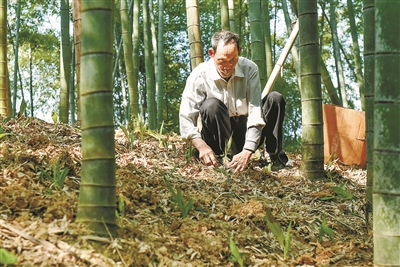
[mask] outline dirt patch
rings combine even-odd
[[[125,204],[124,215],[118,217],[119,230],[116,238],[95,236],[74,222],[79,194],[81,152],[80,147],[81,133],[79,129],[63,124],[54,125],[32,118],[21,118],[1,123],[2,133],[11,133],[0,138],[0,233],[1,247],[17,255],[17,266],[239,266],[233,259],[229,239],[233,240],[246,266],[363,266],[372,265],[373,246],[370,232],[372,219],[364,213],[366,172],[356,167],[342,165],[336,162],[326,167],[327,176],[325,180],[311,181],[301,176],[298,168],[301,160],[299,155],[290,155],[291,167],[275,172],[267,172],[255,155],[246,171],[236,175],[222,167],[217,169],[201,165],[193,158],[187,158],[188,144],[174,134],[160,136],[136,133],[136,140],[131,145],[121,130],[115,132],[117,193],[116,206],[121,199]],[[268,226],[265,216],[268,209],[286,236],[290,223],[292,236],[288,256],[284,260],[284,250]],[[172,194],[164,180],[167,179],[175,191],[180,190],[186,205],[191,198],[193,205],[184,219],[181,208],[171,199]],[[50,174],[58,163],[60,169],[68,169],[65,181],[59,189],[44,173]],[[334,186],[343,188],[351,197],[343,197],[334,190]],[[322,225],[332,230],[332,235],[321,231]]]

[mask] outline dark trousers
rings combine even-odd
[[[202,138],[213,150],[215,154],[220,155],[225,154],[225,147],[232,134],[231,154],[235,155],[243,150],[247,128],[247,116],[243,116],[229,117],[228,109],[223,102],[215,98],[209,98],[204,101],[200,108],[200,113],[202,124],[202,128],[201,132]],[[277,153],[282,150],[283,126],[285,111],[285,101],[283,97],[280,93],[273,91],[266,95],[262,101],[262,115],[266,124],[262,131],[262,135],[258,147],[265,143],[265,150],[270,154]]]

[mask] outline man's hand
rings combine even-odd
[[[218,166],[218,161],[213,150],[211,149],[203,139],[199,138],[196,138],[192,140],[192,142],[194,146],[199,152],[199,158],[201,162],[208,166]]]
[[[241,171],[245,170],[248,164],[253,153],[251,151],[247,150],[244,150],[238,154],[234,155],[231,162],[230,162],[228,166],[235,169],[234,171],[235,173]]]

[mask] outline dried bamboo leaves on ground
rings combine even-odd
[[[64,124],[53,125],[36,119],[22,118],[2,123],[1,128],[6,135],[1,138],[0,172],[0,233],[1,247],[17,256],[17,266],[238,266],[242,260],[244,266],[363,266],[372,265],[372,252],[371,219],[364,214],[364,203],[366,171],[332,162],[327,168],[327,176],[324,180],[310,181],[301,176],[298,167],[301,161],[299,155],[290,155],[293,167],[275,172],[268,172],[255,157],[247,171],[240,174],[233,174],[225,167],[213,168],[204,166],[188,156],[189,146],[176,135],[161,135],[135,131],[129,140],[123,131],[116,131],[117,193],[117,219],[120,229],[116,238],[93,236],[74,222],[79,190],[80,172],[80,130]],[[52,173],[68,169],[65,179],[57,182],[58,177]],[[268,223],[267,213],[274,221],[274,226]],[[276,234],[275,229],[280,229],[284,239]],[[232,245],[238,249],[235,254]]]

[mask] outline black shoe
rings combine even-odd
[[[286,165],[289,160],[285,152],[283,150],[275,154],[270,154],[269,156],[272,164],[271,169],[273,171],[281,170],[281,169],[285,168]]]

